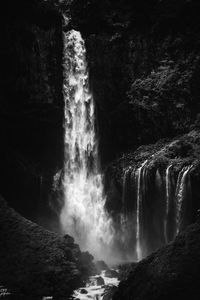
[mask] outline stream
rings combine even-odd
[[[100,275],[91,276],[88,281],[88,282],[85,287],[82,287],[74,291],[74,293],[72,297],[72,299],[81,300],[105,300],[109,299],[105,296],[113,289],[118,286],[119,282],[118,278],[116,277],[110,277],[110,275],[107,275],[106,271],[102,271]]]

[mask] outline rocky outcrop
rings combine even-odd
[[[184,232],[177,237],[174,242],[159,250],[148,257],[136,265],[129,275],[128,278],[120,283],[118,290],[112,298],[114,300],[126,300],[130,299],[139,300],[161,300],[174,299],[178,300],[187,299],[198,299],[200,295],[199,276],[200,278],[200,261],[199,257],[200,245],[200,226],[199,222],[193,225],[192,225]]]
[[[40,299],[44,296],[52,296],[56,299],[65,299],[69,297],[74,289],[82,285],[87,276],[93,274],[94,268],[92,261],[92,256],[88,253],[81,253],[79,247],[74,242],[73,238],[67,235],[63,237],[43,229],[43,228],[22,217],[12,209],[8,207],[5,201],[1,197],[0,202],[0,282],[5,286],[19,299]]]

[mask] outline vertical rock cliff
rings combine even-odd
[[[63,130],[62,126],[63,118],[62,77],[62,15],[57,7],[48,1],[25,1],[21,0],[14,3],[6,2],[1,12],[0,28],[1,42],[1,76],[0,127],[1,145],[0,154],[1,176],[0,186],[1,194],[9,201],[11,205],[24,215],[49,227],[48,218],[54,219],[49,208],[49,196],[53,175],[62,167],[63,151]]]

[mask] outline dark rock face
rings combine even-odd
[[[120,283],[118,290],[112,299],[114,300],[123,299],[148,300],[175,299],[179,300],[186,299],[198,299],[200,295],[200,288],[199,284],[200,272],[200,261],[199,257],[200,245],[200,226],[198,222],[197,224],[192,225],[183,233],[178,236],[177,237],[174,242],[154,253],[136,265],[129,275],[128,278]]]
[[[69,236],[64,238],[54,233],[45,230],[41,227],[22,217],[12,209],[8,207],[5,201],[1,197],[0,202],[0,282],[19,297],[26,297],[26,299],[31,299],[31,297],[40,298],[47,295],[56,297],[54,299],[60,299],[69,297],[73,290],[83,284],[88,275],[92,275],[94,271],[94,267],[92,261],[92,256],[87,255],[87,260],[85,254],[81,253],[78,245],[74,244],[73,239]]]
[[[57,7],[48,1],[41,1],[37,0],[29,1],[21,0],[11,4],[7,1],[1,11],[0,26],[1,45],[0,50],[1,69],[0,74],[1,78],[0,127],[1,144],[0,155],[1,174],[0,187],[1,192],[12,206],[25,216],[55,230],[54,216],[49,207],[50,198],[49,194],[54,174],[62,167],[63,153],[63,130],[62,126],[63,116],[62,83],[62,16]],[[48,219],[53,221],[50,225]]]
[[[107,286],[106,285],[105,290],[102,300],[108,300],[112,299],[113,296],[117,289],[117,287],[115,286]]]
[[[123,264],[118,266],[119,273],[118,277],[120,281],[125,280],[126,280],[129,274],[134,268],[137,264],[138,263],[126,263],[128,264]]]

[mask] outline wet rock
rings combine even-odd
[[[99,285],[104,285],[105,284],[104,279],[100,276],[98,277],[96,277],[96,284]]]
[[[97,272],[100,272],[104,270],[109,270],[109,268],[106,263],[102,260],[98,261],[95,263],[95,266],[97,270]]]
[[[118,278],[119,274],[116,270],[110,269],[108,270],[106,270],[105,275],[107,277],[113,278],[114,276],[114,278]]]
[[[91,262],[93,262],[93,257],[87,250],[86,252],[82,252],[79,258],[81,262],[80,269],[83,275],[84,274],[85,274],[85,278],[86,280],[88,276],[94,275],[96,274],[95,265]]]
[[[106,286],[105,289],[104,294],[102,300],[112,300],[112,298],[117,289],[117,287],[115,286]]]
[[[80,292],[82,294],[87,294],[88,293],[86,289],[81,289]]]
[[[74,244],[74,238],[66,234],[63,236],[64,241],[68,244],[70,245]]]

